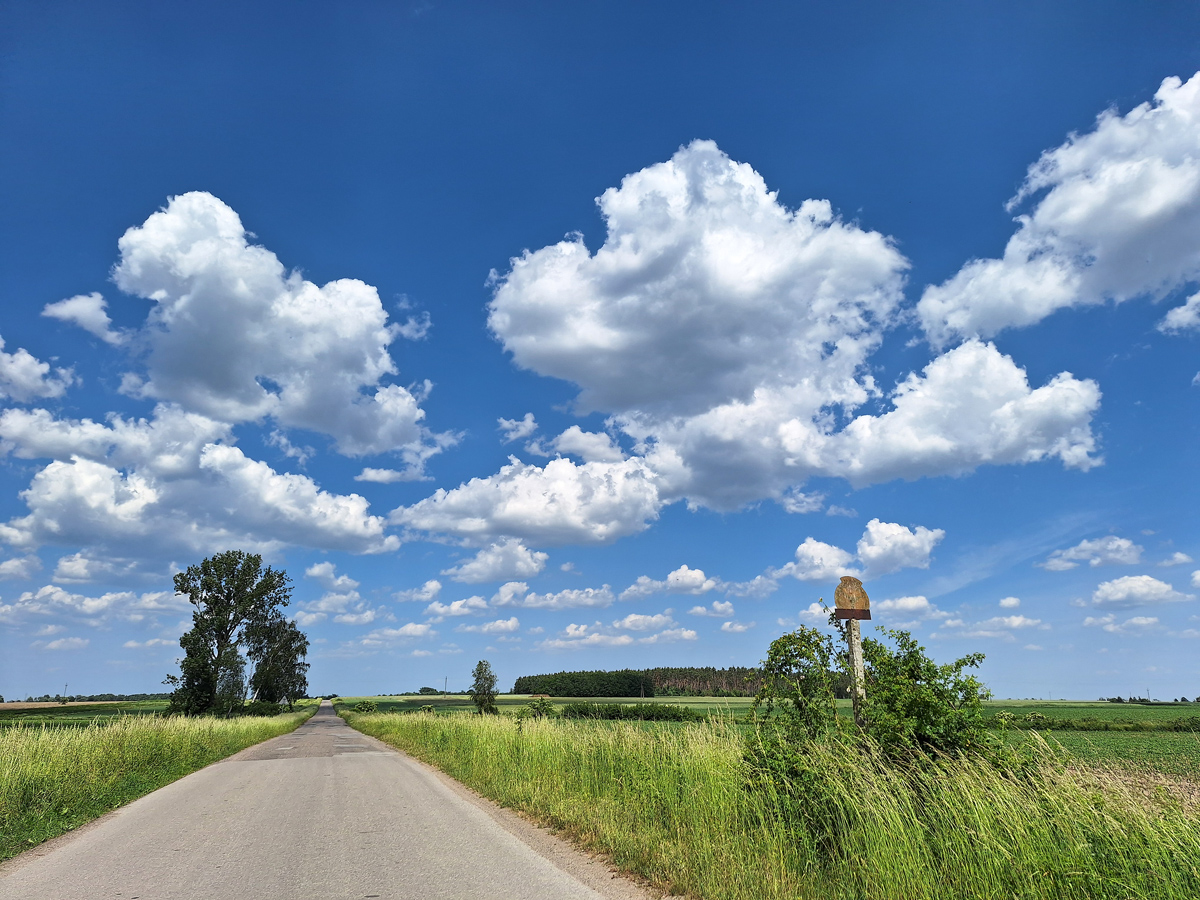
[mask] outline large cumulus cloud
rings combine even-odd
[[[398,371],[388,349],[397,337],[423,335],[425,322],[390,323],[375,287],[355,279],[339,279],[320,287],[285,267],[270,250],[252,243],[236,212],[209,193],[195,192],[175,197],[140,226],[129,229],[119,241],[120,256],[113,278],[122,290],[154,301],[142,338],[148,349],[146,377],[127,375],[127,390],[171,402],[218,420],[233,423],[273,418],[280,426],[318,431],[334,438],[338,452],[352,456],[398,452],[415,468],[452,438],[427,431],[420,402],[429,384],[415,391],[385,381]]]
[[[607,413],[612,429],[630,439],[636,456],[619,465],[645,467],[661,505],[685,498],[691,505],[730,510],[763,498],[786,499],[788,489],[814,476],[840,476],[859,486],[891,479],[966,472],[980,465],[1054,459],[1082,469],[1096,463],[1090,422],[1100,400],[1096,384],[1061,373],[1044,386],[1032,387],[1021,367],[990,344],[975,343],[949,352],[888,391],[870,374],[869,359],[900,315],[906,260],[887,237],[839,219],[826,200],[808,200],[789,210],[749,165],[731,160],[710,141],[696,141],[663,162],[628,176],[597,200],[609,227],[605,242],[592,254],[580,235],[515,258],[508,273],[496,276],[488,324],[519,366],[578,384],[577,408]],[[863,414],[867,403],[878,403],[878,412]],[[425,506],[448,509],[443,498]]]
[[[1123,116],[1111,109],[1100,115],[1094,129],[1045,152],[1031,168],[1009,208],[1038,196],[1033,208],[1017,217],[1017,228],[1000,259],[972,260],[947,282],[926,289],[917,309],[929,339],[939,346],[961,338],[992,336],[1007,327],[1032,325],[1059,309],[1125,300],[1142,295],[1159,298],[1200,275],[1200,150],[1200,77],[1199,73],[1186,82],[1174,76],[1163,81],[1152,102],[1143,103]],[[1166,319],[1168,329],[1191,326],[1195,316],[1191,308]]]

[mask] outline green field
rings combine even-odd
[[[1186,778],[1200,783],[1200,734],[1169,732],[1086,732],[1057,730],[1045,733],[1046,740],[1060,745],[1082,765],[1121,769],[1137,773],[1155,773]],[[1025,736],[1021,732],[1018,740]]]
[[[1043,715],[1053,720],[1099,720],[1112,723],[1141,723],[1158,724],[1184,718],[1200,717],[1200,703],[1160,703],[1156,704],[1112,703],[1101,701],[1033,701],[999,700],[985,703],[986,714],[992,717],[1001,712],[1009,712],[1019,719],[1032,713]]]
[[[1057,743],[1085,765],[1151,770],[1159,773],[1200,780],[1200,734],[1159,730],[1137,731],[1079,731],[1060,728],[1039,728],[1051,742]],[[1099,721],[1115,727],[1144,725],[1157,730],[1175,721],[1200,715],[1200,704],[1175,704],[1147,705],[1078,701],[1025,701],[1004,700],[985,703],[986,715],[992,720],[997,713],[1009,712],[1021,722],[1030,712],[1045,716],[1056,724]],[[442,714],[474,712],[474,706],[467,695],[399,696],[337,698],[334,702],[340,714],[351,710],[360,699],[376,702],[379,712],[414,712],[427,705]],[[666,697],[662,698],[550,698],[557,706],[580,699],[606,703],[658,703],[679,705],[744,721],[753,701],[749,698]],[[513,714],[530,699],[528,695],[506,695],[496,698],[501,714]],[[1024,740],[1026,729],[1012,729],[1009,740]],[[850,715],[849,701],[838,701],[840,713]],[[668,723],[646,723],[647,728],[679,727]]]
[[[165,700],[123,701],[58,705],[41,705],[30,708],[15,708],[24,704],[0,704],[0,727],[17,721],[27,724],[46,724],[85,725],[96,719],[105,719],[117,716],[134,716],[151,715],[165,711],[169,701]]]
[[[445,697],[439,695],[398,695],[340,697],[332,701],[339,712],[352,709],[355,704],[364,700],[375,702],[379,712],[414,712],[427,705],[432,706],[436,712],[474,712],[475,707],[467,694],[450,694]],[[743,715],[750,710],[752,698],[673,697],[645,698],[634,697],[622,698],[606,697],[573,698],[549,698],[557,706],[581,700],[603,703],[633,704],[640,703],[651,703],[683,706],[707,713],[717,712]],[[495,699],[501,713],[513,713],[531,700],[531,695],[501,694]]]
[[[29,724],[18,721],[0,729],[0,860],[9,858],[34,845],[68,831],[115,808],[260,741],[292,731],[317,710],[315,700],[293,713],[272,717],[246,717],[231,719],[160,717],[145,715],[110,715],[54,724]]]

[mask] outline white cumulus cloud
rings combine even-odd
[[[1037,196],[1034,207],[1017,217],[1017,228],[1000,259],[972,260],[947,282],[926,288],[917,309],[929,339],[939,346],[957,338],[993,335],[1007,327],[1031,325],[1060,309],[1147,296],[1157,298],[1200,276],[1200,245],[1193,239],[1200,227],[1200,80],[1199,74],[1184,82],[1174,76],[1163,81],[1152,102],[1143,103],[1123,116],[1111,108],[1100,115],[1092,131],[1071,135],[1065,143],[1041,154],[1010,204],[1012,209]],[[1192,314],[1172,312],[1165,323],[1169,327],[1190,326]]]
[[[928,568],[933,548],[945,537],[943,529],[930,529],[923,526],[916,526],[915,530],[895,523],[885,523],[877,519],[871,519],[857,544],[858,558],[864,567],[864,577],[872,578],[897,571],[902,568]]]
[[[336,566],[332,563],[327,561],[310,565],[305,571],[305,577],[312,579],[318,583],[324,589],[330,591],[348,591],[358,588],[360,583],[346,575],[337,575]]]
[[[840,548],[809,537],[796,548],[794,562],[789,562],[773,573],[777,576],[789,575],[801,581],[827,581],[847,575],[856,576],[862,573],[849,565],[854,561],[854,555]]]
[[[0,399],[9,398],[17,402],[26,403],[36,400],[60,397],[76,381],[72,369],[56,368],[54,376],[50,375],[50,365],[37,359],[22,347],[14,353],[4,352],[5,341],[0,337]]]
[[[15,579],[27,579],[42,568],[40,559],[35,554],[22,557],[16,557],[0,562],[0,580]]]
[[[432,434],[424,426],[420,402],[429,389],[428,383],[415,392],[385,381],[399,372],[388,349],[398,336],[418,336],[421,331],[390,323],[375,288],[355,279],[342,279],[319,286],[287,270],[271,251],[251,243],[238,215],[218,198],[201,191],[171,198],[166,207],[126,232],[119,241],[120,259],[112,275],[121,290],[154,301],[143,335],[148,347],[148,378],[130,377],[125,388],[140,395],[168,400],[220,421],[232,423],[272,418],[281,426],[314,430],[333,437],[338,452],[351,456],[396,452],[417,472],[429,456],[455,440],[453,436]]]
[[[442,589],[442,585],[437,579],[430,579],[419,588],[403,590],[394,594],[394,599],[399,602],[427,602],[436,598]]]
[[[261,553],[292,544],[357,552],[384,552],[399,545],[397,537],[386,534],[387,520],[369,513],[369,503],[358,494],[340,495],[324,491],[309,476],[279,473],[232,446],[231,426],[171,405],[158,405],[150,419],[128,419],[113,415],[106,425],[86,420],[57,419],[45,410],[7,409],[0,413],[0,449],[24,459],[50,459],[21,494],[30,513],[0,525],[0,539],[16,547],[31,548],[46,544],[86,546],[91,559],[169,558],[178,554],[206,553],[238,546]],[[79,580],[81,562],[63,580]]]
[[[518,539],[507,539],[492,544],[479,550],[473,558],[457,566],[444,570],[441,574],[448,575],[455,581],[472,584],[494,581],[533,577],[542,571],[548,558],[548,553],[528,550]]]
[[[520,582],[512,582],[502,586],[492,600],[492,605],[499,608],[508,606],[525,608],[555,610],[586,608],[607,608],[615,599],[609,584],[598,588],[567,589],[554,593],[528,593],[527,585]]]
[[[455,632],[464,632],[488,634],[511,634],[519,631],[519,619],[514,616],[508,619],[497,620],[479,625],[461,625],[456,628]]]
[[[1093,593],[1092,602],[1096,607],[1119,609],[1190,600],[1192,596],[1178,592],[1170,584],[1146,575],[1128,576],[1101,583]]]
[[[369,648],[377,648],[390,646],[400,643],[406,643],[414,639],[429,637],[438,634],[429,623],[407,623],[397,628],[384,628],[373,630],[359,640],[362,645]]]
[[[661,506],[654,474],[640,458],[616,463],[589,462],[578,465],[566,458],[551,459],[544,467],[525,464],[514,458],[493,476],[473,479],[451,490],[443,489],[409,507],[397,508],[391,515],[392,521],[419,531],[452,535],[476,543],[511,537],[543,545],[582,544],[604,544],[643,530],[651,520],[656,519]]]
[[[714,601],[709,607],[699,606],[694,606],[688,611],[690,615],[726,618],[730,617],[734,615],[734,606],[732,602],[726,601]]]
[[[872,602],[871,607],[873,613],[877,612],[885,615],[894,614],[904,617],[918,620],[929,619],[943,619],[948,618],[949,614],[938,608],[924,596],[916,595],[883,600],[878,602]]]
[[[67,617],[97,624],[114,619],[135,622],[151,619],[160,614],[176,614],[189,608],[187,600],[171,591],[155,591],[138,594],[130,591],[110,592],[97,596],[74,593],[56,585],[45,585],[37,590],[24,592],[11,604],[0,603],[0,623],[19,623],[46,616]]]
[[[990,638],[1011,641],[1015,640],[1014,632],[1026,629],[1044,629],[1049,628],[1039,619],[1018,615],[993,617],[976,623],[967,623],[959,619],[946,620],[941,627],[946,630],[934,637],[974,638]]]
[[[755,627],[756,623],[752,622],[748,623],[744,623],[733,621],[727,621],[721,624],[721,631],[728,633],[743,633]]]
[[[1082,562],[1087,562],[1090,567],[1113,564],[1134,565],[1141,563],[1141,555],[1144,548],[1128,539],[1110,535],[1095,539],[1083,541],[1071,548],[1055,551],[1043,562],[1036,565],[1049,571],[1065,571],[1075,568]]]
[[[722,587],[723,583],[718,579],[707,577],[702,569],[691,569],[685,563],[677,569],[669,573],[665,580],[656,580],[640,575],[636,582],[621,593],[619,599],[623,601],[643,598],[658,593],[668,593],[700,595]]]
[[[1117,622],[1114,615],[1108,614],[1101,617],[1087,617],[1083,623],[1085,627],[1101,627],[1105,632],[1122,635],[1144,633],[1149,629],[1156,627],[1159,623],[1159,619],[1155,617],[1137,616],[1131,617],[1122,622]]]
[[[42,315],[75,325],[92,334],[108,344],[116,346],[124,342],[126,336],[112,328],[112,322],[107,313],[107,303],[99,292],[80,295],[48,304],[43,308]]]
[[[536,432],[538,427],[533,413],[528,412],[519,420],[501,418],[497,420],[503,443],[509,443],[530,437]]]
[[[454,601],[449,604],[445,604],[438,601],[431,602],[425,609],[426,615],[441,617],[457,617],[476,614],[488,609],[487,601],[478,595]]]
[[[654,631],[663,630],[675,626],[675,622],[671,615],[671,611],[667,609],[664,613],[651,615],[639,614],[630,614],[612,623],[612,627],[619,630],[634,631]]]
[[[989,344],[958,347],[901,383],[887,412],[852,417],[858,407],[885,394],[868,373],[867,362],[899,315],[906,261],[887,237],[839,220],[826,200],[807,200],[794,210],[784,207],[751,166],[731,160],[710,141],[695,141],[664,162],[631,174],[597,201],[609,227],[604,244],[592,254],[579,235],[512,260],[509,272],[496,277],[488,324],[519,366],[578,384],[577,409],[609,413],[608,426],[627,435],[654,474],[662,503],[684,498],[692,505],[730,510],[763,498],[775,499],[791,512],[813,511],[822,501],[797,489],[810,476],[846,477],[856,484],[968,471],[980,465],[1022,463],[1053,458],[1083,469],[1095,463],[1090,421],[1100,398],[1094,383],[1062,373],[1043,386],[1031,389],[1024,371]],[[852,421],[839,432],[835,423],[843,417]]]

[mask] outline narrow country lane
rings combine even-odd
[[[7,900],[240,900],[306,898],[378,898],[382,900],[456,898],[548,898],[638,897],[640,892],[631,882],[611,878],[602,866],[528,826],[504,818],[424,766],[347,727],[326,700],[315,716],[292,734],[272,739],[165,787],[44,848],[34,850],[0,867],[0,898]]]

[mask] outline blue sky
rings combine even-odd
[[[0,4],[0,652],[0,695],[155,691],[175,659],[188,608],[170,593],[170,574],[224,548],[253,549],[294,577],[293,612],[313,640],[311,689],[348,694],[465,686],[476,659],[489,658],[506,688],[517,675],[562,669],[755,664],[778,633],[820,620],[813,607],[847,573],[863,577],[879,624],[910,628],[938,659],[985,651],[983,677],[999,696],[1088,698],[1147,691],[1159,698],[1200,695],[1200,537],[1194,516],[1200,316],[1200,12],[1191,4],[715,4],[417,4]]]

